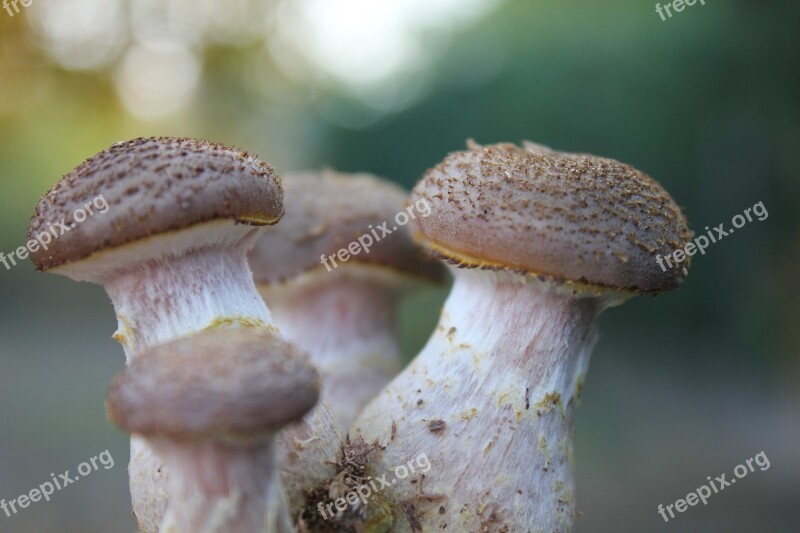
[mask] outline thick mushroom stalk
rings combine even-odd
[[[347,428],[354,421],[357,414],[401,369],[401,360],[395,324],[395,312],[398,297],[395,289],[382,280],[374,268],[348,266],[345,272],[318,272],[306,276],[302,282],[294,282],[291,287],[262,288],[262,292],[272,311],[275,321],[285,338],[312,355],[314,363],[325,378],[323,395],[336,418],[338,427]]]
[[[359,415],[354,432],[381,445],[370,473],[379,477],[425,452],[432,466],[425,476],[396,482],[388,489],[397,507],[394,514],[398,530],[529,531],[568,532],[572,527],[575,512],[572,470],[572,414],[578,402],[596,334],[597,317],[604,309],[640,292],[654,293],[678,287],[683,271],[665,273],[656,266],[653,254],[674,248],[691,235],[677,205],[653,179],[615,160],[556,152],[534,144],[522,149],[506,144],[484,147],[471,143],[467,151],[454,153],[426,174],[413,191],[411,200],[428,199],[433,215],[414,222],[414,238],[451,265],[456,280],[437,329],[421,354]]]
[[[115,380],[108,394],[108,417],[124,430],[141,435],[157,453],[169,471],[170,505],[159,530],[164,533],[216,533],[287,532],[292,530],[290,514],[278,481],[273,442],[277,431],[287,424],[300,419],[318,401],[319,385],[315,371],[295,349],[271,334],[254,330],[214,330],[166,343],[144,353],[129,365]]]
[[[188,443],[158,439],[148,441],[169,471],[168,485],[170,497],[169,508],[160,529],[163,533],[215,533],[292,531],[290,514],[280,490],[273,443],[271,437],[262,442],[243,444],[234,442]]]
[[[479,530],[497,521],[496,527],[534,525],[543,531],[569,531],[574,511],[574,491],[572,469],[572,416],[580,396],[590,354],[597,337],[596,318],[604,308],[621,300],[622,295],[573,291],[518,274],[453,268],[455,282],[434,334],[412,364],[363,412],[356,429],[369,443],[376,439],[387,446],[373,470],[379,475],[425,452],[433,465],[426,478],[399,482],[392,489],[395,501],[410,501],[416,506],[422,524]]]

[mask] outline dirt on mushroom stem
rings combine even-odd
[[[338,498],[342,498],[371,477],[370,462],[374,453],[379,452],[378,442],[367,444],[360,436],[351,441],[348,437],[343,444],[335,462],[335,474],[308,491],[305,496],[306,504],[297,517],[297,525],[300,532],[375,532],[388,531],[393,522],[390,502],[380,493],[372,493],[366,504],[355,507],[348,506],[346,510],[325,519],[319,511],[318,505],[325,505]]]

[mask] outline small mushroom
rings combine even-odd
[[[51,223],[61,221],[68,229],[48,246],[30,254],[37,269],[103,285],[112,300],[120,324],[114,337],[125,347],[128,360],[144,349],[181,335],[222,324],[271,325],[271,317],[254,286],[245,254],[258,236],[257,226],[273,225],[284,215],[281,184],[268,165],[243,152],[216,144],[191,139],[151,138],[118,143],[89,159],[61,179],[38,203],[27,234],[31,240]],[[107,212],[74,225],[72,214],[101,192],[109,205]]]
[[[262,234],[249,256],[256,284],[264,298],[282,335],[311,356],[323,379],[322,401],[302,426],[294,426],[279,438],[287,457],[283,462],[284,483],[294,508],[302,507],[302,493],[335,475],[334,461],[342,446],[326,436],[330,422],[318,411],[327,405],[338,429],[345,431],[365,404],[374,397],[402,368],[395,323],[395,314],[399,299],[406,292],[427,282],[440,280],[444,272],[439,263],[422,257],[405,227],[397,227],[398,212],[401,222],[428,215],[427,205],[404,207],[406,193],[399,187],[371,174],[342,174],[327,170],[317,173],[303,173],[283,177],[286,214],[280,223]],[[341,249],[348,250],[349,259],[343,262],[336,254]],[[297,442],[304,448],[301,456],[296,453]]]
[[[602,311],[640,293],[656,293],[678,287],[683,275],[679,270],[661,271],[653,256],[677,248],[691,236],[682,213],[668,193],[650,177],[621,162],[584,154],[559,153],[534,144],[528,151],[509,144],[482,147],[473,143],[466,151],[453,153],[424,176],[414,189],[409,202],[425,199],[433,207],[431,216],[413,221],[414,238],[449,265],[456,281],[444,307],[438,327],[421,353],[363,412],[355,423],[356,433],[385,447],[377,456],[371,470],[383,473],[425,452],[433,466],[425,475],[422,493],[418,483],[400,482],[387,489],[395,502],[415,501],[415,519],[424,531],[442,528],[459,531],[498,530],[571,531],[575,510],[572,465],[572,414],[579,400],[597,330],[597,318]],[[432,419],[440,430],[432,432]],[[394,516],[402,520],[402,508]],[[416,401],[424,393],[424,404]]]
[[[161,530],[179,533],[249,533],[259,531],[292,531],[291,520],[278,480],[273,443],[276,433],[288,424],[302,418],[318,401],[319,385],[316,372],[294,348],[267,331],[244,330],[210,330],[159,345],[140,355],[117,376],[108,392],[107,407],[110,420],[124,430],[144,437],[157,453],[169,471],[170,503]]]
[[[114,336],[123,346],[129,362],[147,348],[206,329],[237,326],[274,329],[269,311],[255,288],[246,257],[262,226],[276,223],[283,213],[281,184],[269,166],[254,157],[234,149],[200,140],[172,138],[147,138],[118,143],[87,160],[65,176],[40,200],[28,231],[29,240],[60,222],[61,234],[47,245],[30,255],[37,269],[103,285],[112,301],[118,318],[118,329]],[[167,503],[165,475],[151,450],[138,439],[132,438],[129,471],[133,509],[142,532],[156,533]],[[89,217],[77,226],[71,216],[102,192],[109,206],[104,214]]]

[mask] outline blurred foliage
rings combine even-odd
[[[517,1],[503,4],[446,43],[434,67],[419,72],[419,96],[400,111],[381,112],[342,87],[324,83],[300,83],[282,71],[261,41],[238,45],[212,44],[203,49],[203,75],[194,98],[184,111],[157,121],[135,120],[118,100],[111,71],[67,71],[56,66],[22,23],[27,13],[0,18],[0,171],[4,188],[0,201],[0,246],[8,250],[22,242],[27,220],[38,196],[74,165],[117,140],[146,135],[182,135],[209,138],[254,151],[280,171],[328,165],[344,170],[369,170],[411,186],[424,170],[472,137],[483,143],[531,139],[563,150],[586,151],[628,161],[659,179],[683,207],[696,232],[725,221],[760,200],[771,213],[767,222],[751,224],[696,258],[685,288],[637,321],[641,335],[667,326],[684,335],[725,340],[707,355],[749,367],[797,350],[797,337],[786,336],[794,292],[786,281],[798,263],[798,219],[795,205],[800,187],[794,158],[800,147],[800,39],[796,30],[800,7],[791,1],[714,3],[691,9],[662,23],[648,5],[620,1],[556,3]],[[610,327],[621,332],[638,309],[625,309],[609,317]]]

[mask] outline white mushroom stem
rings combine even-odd
[[[106,288],[117,312],[119,326],[115,337],[125,348],[129,359],[143,350],[175,338],[214,327],[242,325],[246,326],[268,327],[272,324],[269,312],[256,291],[242,250],[229,250],[205,249],[177,258],[160,259],[138,265],[107,283]]]
[[[169,471],[169,486],[171,504],[161,528],[162,533],[221,533],[292,532],[291,522],[277,480],[272,439],[259,442],[184,442],[162,438],[149,440]]]
[[[323,378],[322,398],[327,402],[339,427],[346,430],[363,407],[382,390],[391,379],[400,371],[402,363],[395,328],[395,311],[397,303],[397,280],[381,279],[382,268],[350,265],[335,272],[315,271],[278,286],[259,287],[272,312],[275,322],[285,339],[307,352]]]
[[[124,347],[128,361],[150,347],[212,327],[242,325],[272,328],[272,321],[269,311],[256,290],[245,255],[260,233],[253,226],[237,225],[226,221],[208,223],[167,235],[159,236],[102,253],[81,263],[66,265],[61,272],[79,281],[87,280],[103,284],[114,305],[118,321],[118,330],[114,336]]]
[[[354,427],[369,443],[375,439],[386,446],[373,468],[373,475],[389,474],[409,460],[426,453],[433,465],[423,480],[413,477],[398,481],[391,489],[394,502],[413,501],[423,530],[453,529],[458,531],[496,529],[566,532],[571,529],[575,509],[572,464],[572,413],[578,401],[596,335],[596,318],[604,308],[620,303],[625,295],[582,291],[574,294],[569,285],[558,287],[531,278],[505,272],[452,268],[456,280],[436,330],[422,352],[364,411]],[[405,519],[402,511],[395,513],[397,519]]]

